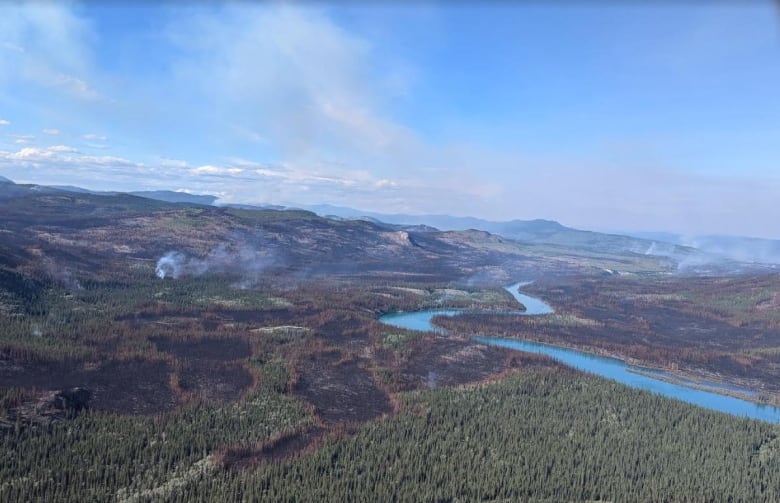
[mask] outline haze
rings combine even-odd
[[[76,185],[98,190],[174,189],[219,195],[221,202],[342,205],[370,211],[467,215],[498,220],[546,218],[586,229],[732,234],[780,238],[776,209],[780,139],[780,41],[776,6],[770,2],[696,4],[668,2],[561,2],[550,8],[534,2],[442,5],[412,2],[403,6],[308,3],[303,6],[274,3],[129,5],[88,3],[4,5],[0,19],[0,174],[17,182]]]

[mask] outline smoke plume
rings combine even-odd
[[[184,265],[188,260],[186,256],[178,252],[168,252],[157,261],[156,270],[156,274],[159,278],[163,279],[167,277],[171,277],[175,279],[179,277],[184,269]]]
[[[187,255],[177,251],[170,251],[158,259],[155,271],[157,276],[162,279],[169,278],[177,279],[184,276],[200,276],[206,273],[240,274],[249,277],[257,275],[274,263],[274,256],[268,249],[255,247],[245,243],[237,246],[220,245],[210,251],[208,255],[202,258]]]

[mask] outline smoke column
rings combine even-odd
[[[262,249],[258,246],[252,246],[245,243],[238,246],[229,247],[223,244],[216,247],[204,258],[193,257],[177,251],[171,251],[162,256],[157,262],[155,272],[160,279],[170,278],[177,279],[184,276],[199,276],[208,272],[217,273],[240,274],[255,277],[275,262],[273,255],[267,248]]]
[[[157,276],[162,279],[164,279],[169,276],[175,279],[178,278],[182,271],[184,259],[184,257],[181,253],[175,252],[168,252],[158,260],[155,271]]]

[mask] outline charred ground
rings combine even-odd
[[[440,324],[456,332],[500,335],[563,345],[618,357],[643,366],[655,367],[697,379],[724,381],[761,392],[764,400],[777,403],[780,392],[780,349],[780,311],[778,302],[780,274],[755,276],[715,277],[669,276],[596,278],[590,277],[574,277],[539,281],[525,288],[555,306],[557,314],[541,318],[510,316],[465,315],[456,319],[441,319]]]
[[[675,266],[667,259],[630,253],[598,254],[554,245],[524,244],[479,231],[452,232],[384,225],[376,222],[329,220],[304,211],[251,210],[159,202],[128,195],[111,196],[16,188],[0,198],[0,323],[1,422],[8,442],[59,434],[59,422],[82,428],[74,445],[94,453],[90,439],[113,439],[149,469],[140,474],[112,472],[112,489],[139,495],[158,482],[192,476],[188,470],[258,467],[337,443],[368,425],[427,414],[405,405],[416,392],[491,382],[515,374],[572,376],[549,359],[476,344],[468,336],[484,332],[547,340],[628,357],[649,365],[684,368],[742,381],[771,394],[780,371],[777,304],[779,277],[681,278],[670,275]],[[448,336],[391,328],[376,321],[382,313],[436,307],[508,310],[517,304],[499,285],[520,279],[537,279],[531,290],[554,306],[557,314],[544,320],[511,316],[467,316],[440,322],[452,330]],[[179,262],[159,277],[158,261],[171,251]],[[55,494],[61,484],[54,477],[41,494]],[[107,496],[100,483],[94,482],[96,498]],[[20,474],[35,465],[15,464]],[[68,410],[50,414],[52,403]]]
[[[59,385],[95,388],[93,407],[116,412],[159,412],[202,400],[221,403],[239,399],[258,383],[257,362],[278,356],[290,367],[291,379],[284,389],[304,398],[325,424],[364,419],[388,413],[387,394],[421,387],[462,384],[489,378],[507,369],[507,352],[470,343],[470,333],[500,333],[567,344],[628,357],[649,365],[685,368],[745,380],[773,394],[779,365],[775,363],[779,346],[776,276],[761,276],[761,291],[751,279],[722,280],[663,276],[675,267],[668,259],[629,253],[603,255],[552,245],[526,245],[481,231],[441,232],[431,228],[391,226],[375,222],[331,220],[303,211],[252,210],[164,202],[128,195],[100,195],[7,184],[0,200],[3,214],[0,307],[7,328],[0,338],[2,386],[47,392]],[[494,285],[519,278],[543,278],[532,287],[556,307],[558,315],[544,319],[474,316],[442,321],[454,334],[448,338],[390,330],[374,321],[383,312],[431,307],[513,308],[505,292],[479,293],[481,286]],[[355,398],[366,410],[349,405],[353,391],[362,390],[378,399]],[[176,265],[160,274],[159,259],[172,252]],[[109,391],[113,365],[125,388]],[[146,396],[137,403],[121,398],[135,391]],[[630,278],[598,277],[620,270]],[[350,376],[363,384],[349,385]],[[749,298],[754,306],[734,298]]]

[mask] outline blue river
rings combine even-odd
[[[673,383],[632,372],[632,367],[621,360],[594,355],[586,352],[546,344],[506,338],[492,337],[473,337],[478,342],[533,353],[545,354],[571,367],[611,379],[632,387],[639,388],[706,408],[739,416],[771,422],[780,422],[780,409],[774,406],[764,405],[714,392],[694,388],[678,383]],[[382,316],[379,321],[389,325],[412,330],[443,332],[441,328],[434,326],[430,320],[435,316],[455,316],[467,311],[455,309],[433,309],[404,313],[393,313]],[[541,300],[520,293],[518,289],[530,282],[522,282],[506,287],[516,300],[526,306],[526,310],[513,312],[512,314],[533,315],[543,315],[553,313],[553,309]],[[718,388],[717,384],[709,383],[710,388]],[[650,371],[663,377],[663,372]],[[723,389],[735,389],[724,386]],[[748,390],[739,390],[749,394]]]

